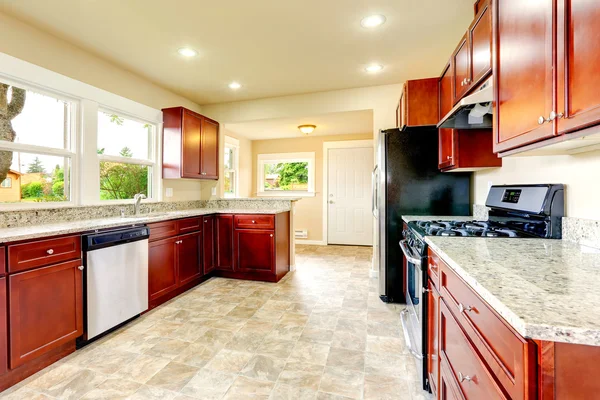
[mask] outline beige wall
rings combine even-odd
[[[124,97],[157,109],[173,106],[184,106],[198,112],[202,111],[199,105],[169,91],[145,79],[51,35],[32,27],[0,12],[0,47],[1,52]],[[190,200],[201,199],[202,193],[206,194],[215,183],[190,180],[164,181],[164,188],[169,187],[174,188],[174,197],[164,200]]]
[[[322,241],[323,239],[323,180],[323,142],[372,139],[372,133],[365,134],[303,137],[288,139],[261,140],[252,142],[252,163],[253,167],[252,182],[252,193],[256,196],[257,186],[257,156],[261,154],[299,152],[315,152],[315,187],[316,195],[313,197],[305,197],[296,203],[294,218],[294,229],[308,229],[308,240],[315,241]]]
[[[474,178],[475,203],[484,204],[487,196],[488,184],[547,183],[561,183],[566,185],[566,216],[573,217],[600,220],[600,208],[599,204],[600,192],[600,187],[597,183],[600,175],[600,151],[570,156],[509,157],[503,159],[503,167],[498,169],[476,172]]]

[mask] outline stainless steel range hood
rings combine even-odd
[[[438,128],[465,129],[492,129],[492,112],[493,90],[493,78],[489,78],[481,87],[479,90],[470,95],[463,98],[437,125]]]

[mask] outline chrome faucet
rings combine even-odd
[[[146,195],[142,194],[143,193],[139,193],[134,195],[134,214],[135,216],[139,216],[140,212],[139,213],[140,209],[141,200],[147,198]]]

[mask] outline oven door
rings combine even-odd
[[[423,361],[424,357],[423,346],[423,321],[425,306],[423,292],[423,283],[422,256],[409,246],[406,240],[401,240],[400,245],[407,262],[406,277],[406,297],[407,307],[401,314],[401,320],[407,347],[410,352],[416,360],[418,371],[423,371]],[[424,383],[424,377],[420,372],[421,383]]]

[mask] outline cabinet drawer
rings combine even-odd
[[[178,229],[178,224],[176,220],[172,220],[168,221],[150,224],[148,226],[150,229],[150,235],[149,240],[152,241],[158,240],[178,235],[179,230]]]
[[[81,236],[71,236],[54,239],[44,240],[8,246],[8,271],[12,273],[65,261],[75,259],[81,258]]]
[[[440,304],[440,344],[443,359],[448,363],[451,374],[454,378],[460,391],[465,399],[508,399],[495,381],[493,376],[482,361],[446,305],[442,301]]]
[[[236,215],[234,219],[235,219],[235,228],[242,229],[274,229],[274,215]]]
[[[201,219],[202,218],[198,217],[197,218],[193,218],[183,219],[178,221],[178,232],[181,234],[189,233],[193,232],[198,231],[201,229]]]
[[[442,262],[438,256],[430,249],[428,249],[428,274],[430,279],[436,288],[439,289],[439,285],[440,263]]]
[[[454,273],[445,263],[441,262],[440,279],[441,294],[447,306],[451,310],[473,344],[511,398],[516,399],[528,398],[526,384],[534,376],[528,376],[531,372],[529,365],[535,357],[531,358],[534,347],[522,337],[514,332],[465,282]]]

